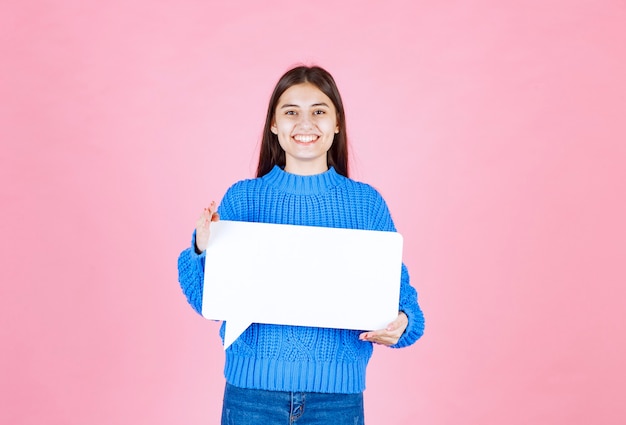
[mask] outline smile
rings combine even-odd
[[[293,137],[296,142],[305,143],[310,143],[316,141],[320,137],[316,135],[295,135]]]

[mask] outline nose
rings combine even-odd
[[[306,129],[311,128],[313,127],[313,123],[311,117],[307,114],[303,114],[299,115],[300,119],[298,123],[301,128],[305,128]]]

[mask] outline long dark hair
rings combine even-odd
[[[330,73],[318,66],[299,66],[286,72],[279,80],[275,87],[269,102],[263,133],[257,170],[257,177],[261,177],[269,172],[276,165],[285,167],[285,153],[279,144],[278,137],[271,130],[277,104],[281,95],[292,86],[304,83],[310,83],[314,85],[327,96],[333,103],[337,113],[337,119],[339,131],[334,137],[332,145],[327,154],[327,166],[333,166],[338,174],[348,177],[348,147],[344,109],[341,97],[335,82]]]

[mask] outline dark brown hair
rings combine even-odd
[[[332,101],[337,113],[337,119],[339,131],[334,137],[332,145],[327,154],[327,166],[333,166],[338,174],[348,177],[348,147],[344,109],[341,97],[335,82],[330,73],[318,66],[299,66],[286,72],[279,80],[275,87],[269,102],[263,133],[257,170],[257,177],[261,177],[269,172],[276,165],[285,167],[285,153],[279,144],[278,137],[271,130],[277,104],[281,95],[292,86],[304,83],[312,83]]]

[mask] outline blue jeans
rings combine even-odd
[[[271,391],[239,388],[227,383],[225,387],[221,424],[226,425],[341,425],[364,425],[363,394],[335,394]]]

